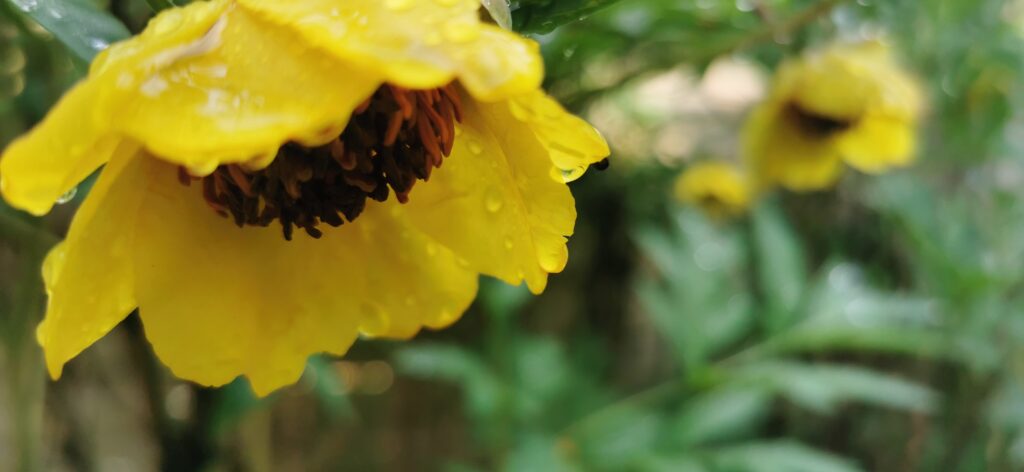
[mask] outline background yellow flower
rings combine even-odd
[[[754,192],[744,171],[735,165],[723,162],[705,161],[689,166],[677,178],[674,188],[676,197],[682,202],[696,206],[711,216],[717,218],[735,217],[747,211],[754,197]]]
[[[763,185],[779,184],[794,190],[815,190],[832,185],[841,174],[844,163],[864,172],[875,173],[910,163],[916,151],[915,141],[922,100],[918,85],[892,58],[888,47],[879,41],[853,44],[838,44],[810,52],[782,64],[777,72],[768,98],[752,112],[744,131],[744,153],[754,173]]]

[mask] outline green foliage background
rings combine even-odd
[[[514,28],[540,40],[548,65],[548,89],[573,110],[594,120],[615,147],[610,171],[592,172],[573,185],[580,212],[570,265],[537,299],[520,289],[485,280],[477,303],[454,328],[405,343],[362,341],[345,360],[313,358],[300,385],[258,401],[242,380],[216,391],[174,380],[154,359],[134,317],[70,365],[62,382],[45,381],[33,330],[46,303],[37,271],[45,251],[60,239],[89,182],[70,203],[39,220],[0,206],[0,391],[0,470],[550,470],[730,472],[963,471],[1024,471],[1024,189],[1022,95],[1024,72],[1024,2],[1017,0],[519,0],[511,2]],[[641,98],[658,79],[685,77],[698,82],[721,61],[740,61],[766,76],[781,59],[830,41],[885,34],[925,87],[930,103],[917,165],[882,177],[848,174],[837,188],[820,194],[770,194],[742,221],[713,222],[671,200],[671,182],[686,164],[709,155],[732,156],[745,109],[676,114]],[[104,45],[140,30],[154,11],[171,6],[170,0],[0,0],[0,145],[37,123]],[[693,145],[670,160],[649,145],[677,130],[688,130]]]

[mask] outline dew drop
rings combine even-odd
[[[14,4],[22,11],[27,13],[35,10],[38,6],[37,0],[14,0]]]
[[[478,155],[482,153],[483,149],[482,144],[478,140],[474,139],[467,140],[467,146],[471,153]]]
[[[56,199],[56,204],[65,204],[73,200],[77,194],[77,187],[73,187],[65,193]]]
[[[426,249],[427,255],[432,257],[437,255],[439,251],[438,245],[434,242],[430,242],[426,245]]]
[[[560,182],[567,183],[577,180],[584,174],[587,168],[586,166],[579,166],[569,169],[551,168],[551,177],[555,180]]]
[[[109,47],[109,42],[103,39],[99,38],[92,38],[88,40],[88,45],[93,49],[97,51],[102,51]]]
[[[514,243],[511,237],[506,237],[504,241],[504,247],[508,250],[512,250],[514,247]]]
[[[361,306],[361,313],[363,317],[360,327],[360,332],[369,336],[380,335],[386,333],[390,325],[389,321],[382,310],[374,304],[364,303]]]
[[[438,321],[442,324],[448,324],[456,320],[457,316],[450,310],[446,309],[442,309],[438,317]]]
[[[485,196],[485,207],[488,212],[493,213],[499,212],[504,207],[504,199],[499,189],[495,188],[491,188]]]

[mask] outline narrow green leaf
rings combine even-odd
[[[772,395],[765,389],[745,388],[728,388],[716,389],[688,401],[678,415],[672,427],[673,440],[684,446],[690,447],[720,441],[735,440],[754,431],[771,410],[772,404]]]
[[[745,382],[779,392],[783,396],[801,406],[822,413],[829,413],[846,402],[858,402],[902,410],[925,412],[931,411],[937,404],[937,395],[932,390],[919,384],[894,376],[855,366],[822,364],[810,364],[794,362],[761,362],[736,370],[734,381]]]
[[[862,470],[846,459],[791,441],[755,442],[719,449],[714,452],[712,462],[716,465],[715,470],[738,472],[855,472]]]
[[[514,29],[519,32],[530,33],[549,33],[559,26],[582,19],[588,15],[619,1],[617,0],[520,0],[512,13]]]
[[[115,42],[131,36],[128,29],[119,21],[107,12],[101,10],[88,0],[0,0],[7,2],[13,7],[35,21],[52,34],[76,56],[86,62],[90,62],[96,54]]]
[[[766,324],[771,331],[778,331],[788,326],[795,320],[796,312],[804,294],[807,277],[806,258],[796,234],[778,208],[770,204],[763,204],[753,212],[752,223],[752,242],[756,255],[756,267],[759,284],[768,309]]]

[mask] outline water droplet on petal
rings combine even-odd
[[[360,330],[363,334],[371,336],[377,336],[385,334],[390,326],[390,321],[381,309],[375,305],[364,302],[361,306],[361,314],[364,316],[360,325]]]
[[[488,212],[493,213],[499,212],[504,207],[504,199],[502,194],[498,188],[491,188],[485,196],[485,207]]]
[[[77,194],[77,187],[73,187],[56,199],[56,204],[65,204],[73,200]]]

